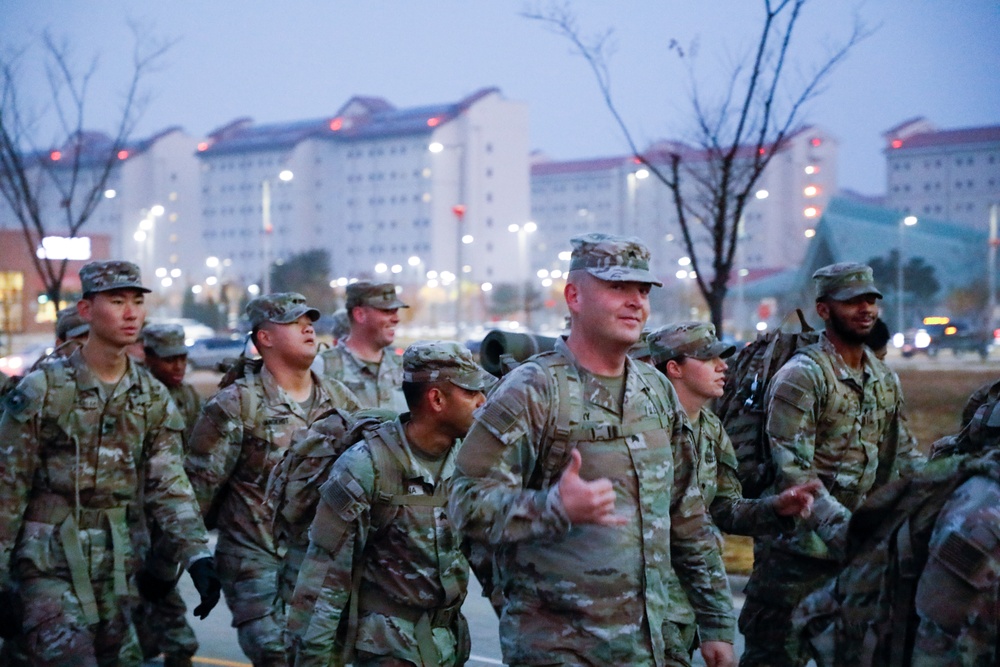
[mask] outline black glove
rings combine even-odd
[[[136,583],[141,597],[145,600],[152,602],[158,602],[164,599],[176,586],[178,580],[164,580],[154,575],[144,568],[138,572],[136,579]]]
[[[9,640],[21,635],[23,630],[24,613],[23,600],[18,592],[10,589],[2,589],[0,593],[0,638]]]
[[[193,562],[187,570],[200,597],[200,603],[194,610],[194,615],[201,619],[205,619],[220,600],[221,582],[216,571],[214,557],[204,557]]]

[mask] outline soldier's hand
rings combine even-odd
[[[24,610],[22,598],[17,591],[10,589],[2,589],[0,593],[0,638],[7,639],[12,639],[20,635],[23,630]]]
[[[701,643],[700,650],[707,667],[736,667],[736,662],[733,645],[729,643],[721,641],[706,641]]]
[[[187,570],[200,597],[200,603],[194,610],[193,614],[203,621],[220,600],[221,582],[216,571],[214,557],[205,557],[193,562]]]
[[[176,587],[177,581],[160,579],[145,569],[141,569],[136,577],[136,583],[141,597],[146,600],[153,602],[157,602],[162,600]]]
[[[586,523],[613,526],[627,524],[627,518],[615,514],[615,492],[611,481],[605,477],[590,481],[582,479],[579,474],[582,464],[582,457],[579,451],[575,449],[571,453],[571,460],[559,480],[559,491],[566,514],[574,524]]]
[[[809,482],[791,487],[774,497],[772,501],[775,512],[781,516],[798,516],[803,519],[810,517],[815,496],[823,488],[821,480],[811,480]]]

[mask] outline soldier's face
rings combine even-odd
[[[351,331],[382,348],[386,347],[392,344],[394,340],[397,326],[400,320],[397,309],[383,310],[368,306],[361,306],[356,311],[356,320]]]
[[[131,289],[122,289],[97,293],[86,299],[82,299],[78,304],[78,310],[84,320],[89,322],[91,326],[89,337],[114,346],[126,347],[138,341],[146,313],[143,292]]]
[[[717,357],[712,359],[704,360],[687,357],[677,367],[677,372],[669,376],[676,387],[680,383],[691,394],[705,400],[710,400],[722,396],[725,382],[725,372],[728,364],[721,358]]]
[[[652,285],[638,282],[606,281],[582,272],[567,285],[566,292],[567,303],[572,315],[573,328],[584,327],[588,332],[612,343],[631,346],[638,341],[649,315],[649,293]]]
[[[446,394],[447,400],[446,408],[441,418],[450,426],[455,437],[464,437],[473,424],[473,412],[485,402],[485,394],[481,391],[473,391],[449,384]]]
[[[845,301],[826,300],[817,303],[817,312],[822,317],[828,328],[844,341],[853,344],[862,344],[874,326],[879,314],[876,295],[871,294],[857,296]]]
[[[286,324],[267,322],[262,325],[258,333],[258,339],[261,354],[265,356],[277,354],[297,365],[310,365],[317,352],[317,342],[313,322],[307,315],[303,315],[294,322]]]
[[[165,357],[159,357],[151,353],[146,355],[145,363],[153,375],[166,386],[171,388],[179,386],[183,381],[185,376],[187,361],[187,354]]]

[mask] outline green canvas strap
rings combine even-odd
[[[79,601],[86,621],[88,625],[94,625],[100,620],[94,591],[91,580],[87,563],[84,557],[79,537],[79,528],[72,512],[59,526],[60,537],[69,566],[74,593]]]

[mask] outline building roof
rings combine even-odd
[[[255,126],[248,118],[238,119],[211,133],[208,142],[200,148],[199,155],[205,157],[223,154],[258,151],[287,150],[307,139],[314,138],[338,141],[352,141],[401,136],[430,134],[437,127],[458,117],[474,104],[486,96],[499,93],[498,88],[484,88],[456,102],[398,109],[381,97],[356,96],[347,101],[332,117]]]
[[[101,131],[82,131],[73,135],[60,147],[24,156],[29,165],[44,161],[56,168],[71,169],[76,163],[81,168],[99,167],[106,164],[111,151],[115,150],[114,139]],[[182,130],[179,126],[172,126],[145,138],[128,140],[117,149],[119,161],[125,160],[147,152],[163,137]]]
[[[891,147],[893,151],[929,147],[939,147],[993,143],[1000,143],[1000,125],[922,132],[909,136],[895,139]]]

